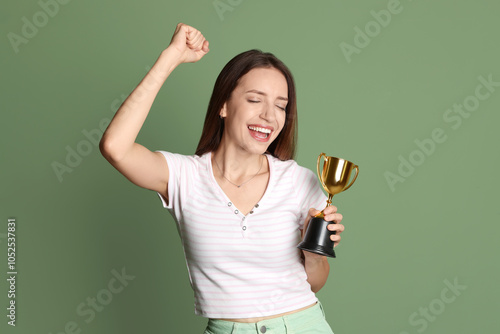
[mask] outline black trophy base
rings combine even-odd
[[[309,222],[302,242],[298,244],[297,248],[314,253],[325,256],[329,257],[336,258],[334,250],[334,242],[330,238],[331,234],[332,235],[336,233],[327,229],[328,224],[330,224],[333,222],[326,221],[322,218],[317,217],[313,217]]]

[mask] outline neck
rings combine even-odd
[[[247,152],[231,152],[231,150],[227,150],[220,146],[218,150],[212,153],[212,164],[214,173],[222,178],[227,178],[234,184],[238,185],[259,174],[266,173],[268,169],[266,158],[263,154],[250,154]]]

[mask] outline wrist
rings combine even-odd
[[[161,52],[157,62],[153,65],[153,69],[158,72],[165,74],[168,76],[176,67],[182,63],[181,56],[177,50],[170,47],[168,47]]]
[[[327,257],[325,256],[314,253],[307,251],[302,250],[304,257],[304,261],[310,263],[320,263],[326,261],[327,261]]]

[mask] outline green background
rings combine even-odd
[[[158,95],[137,140],[150,149],[193,154],[197,145],[213,84],[223,65],[239,52],[254,48],[272,52],[287,64],[296,78],[299,113],[298,163],[313,170],[319,152],[351,160],[360,166],[360,175],[353,188],[334,199],[346,227],[335,259],[329,259],[331,270],[328,282],[318,294],[334,333],[492,333],[500,330],[499,246],[498,162],[500,87],[480,89],[482,94],[490,93],[460,124],[444,120],[449,108],[473,99],[480,76],[500,82],[498,34],[500,4],[493,0],[465,1],[402,0],[386,26],[377,25],[373,15],[390,6],[391,1],[254,1],[222,0],[226,11],[218,13],[213,1],[73,1],[60,5],[56,13],[16,50],[8,38],[10,32],[22,36],[23,20],[44,19],[38,1],[2,1],[1,20],[1,155],[0,296],[2,333],[61,333],[72,320],[83,333],[202,333],[207,319],[194,315],[193,296],[175,223],[154,192],[134,186],[111,166],[84,134],[84,130],[95,134],[140,81],[169,42],[178,21],[199,29],[209,41],[211,52],[196,64],[183,64],[172,73]],[[7,218],[17,219],[17,327],[7,325]],[[91,319],[77,314],[77,306],[104,292],[116,269],[136,277]],[[346,58],[340,43],[355,46],[356,29],[370,28],[369,44]],[[400,159],[416,159],[417,166],[391,188],[386,178],[387,171],[397,176]],[[428,141],[435,128],[441,128],[447,139],[421,156],[415,140]],[[58,179],[53,164],[65,165],[69,149],[87,153]],[[456,294],[447,290],[447,283],[462,286]]]

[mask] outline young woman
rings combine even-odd
[[[182,63],[196,62],[209,52],[209,43],[199,31],[179,22],[168,46],[145,77],[120,107],[101,139],[100,148],[103,155],[119,172],[136,185],[157,192],[163,205],[175,219],[184,249],[189,276],[195,295],[195,314],[209,318],[205,333],[332,333],[321,304],[315,294],[326,282],[329,272],[329,265],[326,257],[297,249],[309,220],[325,206],[326,199],[313,172],[297,164],[294,160],[297,119],[295,86],[292,75],[286,66],[272,54],[251,50],[237,55],[223,69],[216,80],[196,154],[188,156],[164,151],[151,151],[135,141],[159,90],[171,72]],[[334,205],[323,209],[329,230],[337,232],[331,237],[336,247],[344,227],[341,223],[342,216]]]

